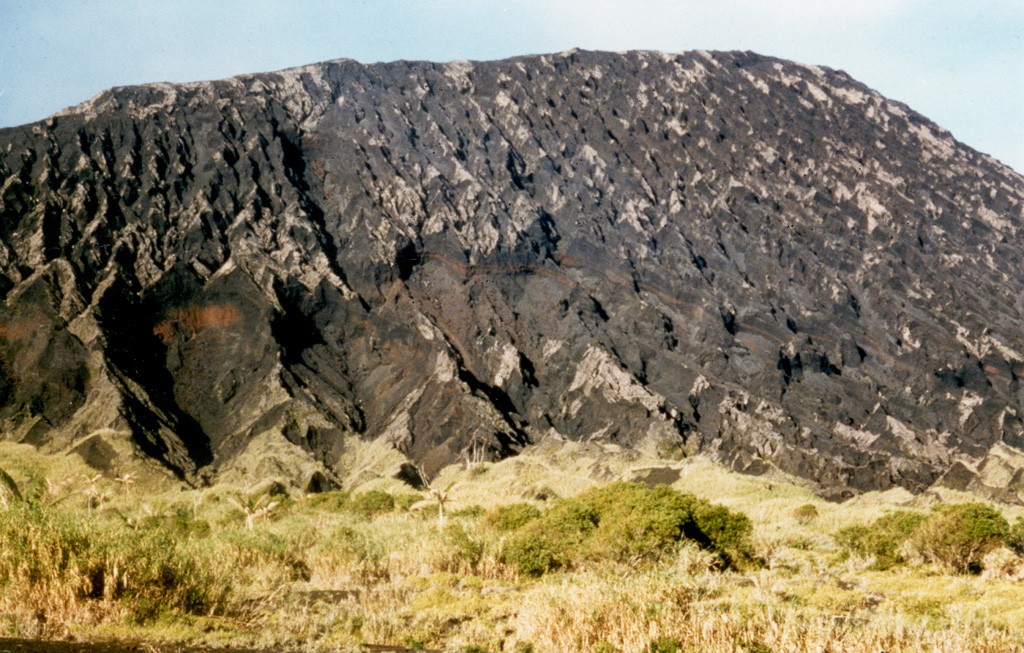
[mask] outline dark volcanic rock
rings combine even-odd
[[[82,446],[97,428],[130,433],[141,449],[192,479],[216,474],[269,438],[337,473],[347,436],[385,439],[431,473],[471,450],[499,458],[548,435],[653,447],[666,454],[707,453],[737,469],[760,473],[770,464],[813,481],[830,496],[897,485],[918,491],[957,464],[976,467],[994,445],[1024,447],[1024,301],[1021,176],[964,146],[930,121],[837,72],[744,53],[570,53],[493,62],[359,64],[339,61],[216,82],[117,88],[40,123],[0,131],[0,417],[6,437],[61,451]]]

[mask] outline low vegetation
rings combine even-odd
[[[651,489],[639,483],[620,482],[586,491],[574,497],[561,500],[540,517],[523,521],[503,545],[498,559],[511,565],[520,574],[535,576],[561,569],[574,569],[605,563],[625,564],[630,569],[642,564],[651,566],[674,552],[685,539],[717,554],[720,566],[725,567],[749,558],[750,521],[747,517],[664,485]]]
[[[850,553],[871,560],[871,568],[882,570],[906,563],[916,558],[932,562],[943,574],[958,574],[979,573],[984,569],[984,559],[987,554],[1001,547],[1019,547],[1016,535],[1000,512],[990,505],[976,502],[936,505],[930,514],[917,512],[897,511],[879,517],[870,525],[849,526],[836,533],[836,540]]]
[[[855,555],[869,561],[871,569],[886,570],[895,565],[905,563],[907,551],[906,544],[910,542],[914,532],[927,518],[925,514],[901,510],[888,513],[876,519],[870,524],[857,524],[845,527],[835,534],[836,541],[845,549],[846,553]]]
[[[445,493],[418,493],[396,481],[381,479],[347,490],[300,496],[273,484],[258,488],[219,487],[148,494],[140,483],[129,487],[114,475],[61,485],[1,459],[0,497],[0,637],[122,639],[221,646],[282,647],[297,650],[358,650],[363,643],[483,651],[666,652],[700,650],[751,652],[798,650],[887,651],[1024,651],[1024,609],[1019,601],[1024,575],[1024,523],[1019,510],[993,506],[956,493],[915,497],[896,491],[831,505],[781,478],[739,477],[698,459],[680,462],[680,480],[671,487],[626,481],[599,482],[579,469],[625,478],[650,461],[569,444],[563,450],[524,454],[515,460],[445,470],[435,482]]]

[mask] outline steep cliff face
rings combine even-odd
[[[658,448],[666,455],[703,452],[753,474],[773,465],[814,482],[830,497],[896,485],[922,490],[952,468],[976,470],[990,452],[1024,448],[1024,243],[1021,238],[1024,178],[964,146],[930,121],[837,72],[744,53],[570,53],[493,62],[363,64],[339,61],[215,82],[116,88],[40,123],[0,131],[0,413],[5,437],[66,451],[97,437],[126,437],[189,479],[207,478],[250,459],[249,473],[301,473],[286,465],[259,470],[252,445],[270,439],[310,462],[314,486],[338,473],[347,436],[384,440],[431,472],[471,450],[499,458],[548,436]]]

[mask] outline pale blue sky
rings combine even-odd
[[[277,69],[336,58],[352,58],[360,61],[486,59],[559,51],[575,47],[606,50],[653,49],[676,52],[694,49],[746,50],[844,70],[887,96],[904,102],[949,130],[959,139],[1024,173],[1024,0],[632,0],[517,0],[510,2],[435,0],[63,0],[0,0],[0,127],[30,122],[82,101],[111,86],[160,81],[183,82]]]

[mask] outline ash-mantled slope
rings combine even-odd
[[[745,53],[569,53],[492,62],[358,64],[338,61],[214,82],[117,88],[40,123],[0,131],[0,417],[6,437],[103,459],[103,438],[126,437],[188,478],[206,478],[229,469],[291,476],[317,487],[339,472],[347,436],[384,439],[431,473],[469,450],[502,457],[547,436],[657,448],[666,455],[701,452],[755,474],[773,465],[814,482],[830,497],[890,486],[924,489],[951,468],[972,474],[990,453],[1023,448],[1024,302],[1021,176],[965,146],[927,119],[838,72]],[[1012,466],[1000,470],[1003,486],[1021,481]]]

